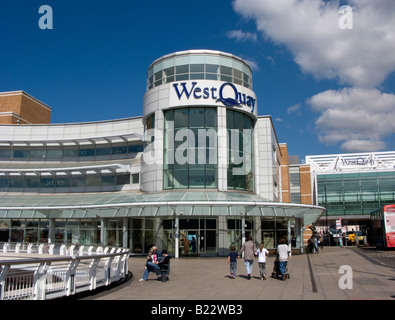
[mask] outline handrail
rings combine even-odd
[[[126,248],[94,246],[88,246],[87,251],[85,246],[80,246],[76,253],[74,249],[76,245],[71,244],[67,250],[65,245],[21,243],[3,243],[3,253],[13,252],[18,253],[22,251],[33,255],[38,258],[24,258],[0,260],[0,300],[19,300],[23,299],[38,300],[52,299],[72,295],[79,292],[93,290],[101,286],[106,286],[127,277],[128,273],[128,259],[130,255],[130,250]],[[45,246],[49,253],[42,253]],[[54,254],[59,249],[60,256]]]

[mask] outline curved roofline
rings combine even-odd
[[[227,207],[229,208],[241,206],[245,208],[245,212],[241,212],[239,216],[272,216],[266,214],[262,211],[266,208],[273,210],[273,216],[287,217],[290,218],[299,218],[303,219],[303,225],[310,225],[316,221],[323,215],[326,210],[324,207],[313,205],[256,201],[236,201],[232,202],[226,201],[163,201],[157,202],[148,201],[146,202],[136,202],[103,204],[97,205],[54,206],[20,207],[0,207],[0,211],[6,211],[5,217],[3,213],[1,218],[8,218],[9,213],[11,218],[17,213],[19,217],[24,217],[23,211],[27,211],[29,219],[36,218],[49,218],[51,214],[55,214],[57,218],[66,218],[70,219],[74,218],[129,217],[135,216],[142,217],[151,217],[175,215],[175,211],[180,207],[184,210],[188,207],[194,209],[197,207],[206,207],[210,208],[219,207]],[[147,215],[142,213],[143,209],[150,208],[155,208],[155,213]],[[172,209],[173,213],[160,214],[159,210],[167,207]],[[182,214],[181,210],[177,216],[191,217],[196,214],[186,212]],[[220,216],[218,215],[213,215],[211,209],[203,216]],[[139,209],[138,213],[134,215],[128,212],[133,209]],[[122,208],[127,209],[127,212],[117,213]],[[236,216],[229,212],[223,216]],[[74,215],[78,211],[84,211],[81,217],[81,212]],[[110,213],[105,210],[116,210]],[[202,215],[203,214],[201,212],[195,216]],[[104,210],[104,214],[101,214],[101,210]]]
[[[134,116],[132,117],[118,118],[114,119],[100,120],[96,120],[81,122],[60,123],[37,124],[0,124],[0,127],[4,126],[5,127],[16,127],[20,126],[27,127],[29,126],[36,127],[44,126],[49,127],[63,126],[80,125],[85,125],[96,124],[114,122],[126,121],[142,119],[142,116]]]
[[[185,206],[238,206],[272,207],[285,208],[294,208],[313,209],[325,211],[327,210],[323,207],[315,205],[288,203],[275,202],[261,201],[218,201],[213,200],[209,201],[150,201],[113,203],[101,204],[77,205],[46,206],[28,206],[24,207],[22,206],[16,207],[8,206],[0,207],[0,210],[40,210],[85,209],[100,209],[109,208],[132,207],[144,207],[179,206]]]
[[[153,66],[159,62],[173,57],[185,55],[193,55],[203,54],[210,55],[208,54],[223,56],[238,60],[244,64],[248,67],[252,74],[252,70],[248,63],[243,59],[235,55],[228,53],[216,50],[204,49],[192,49],[194,50],[190,50],[178,51],[173,53],[167,54],[157,59],[153,62],[150,65],[147,70],[148,70]]]

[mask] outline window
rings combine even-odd
[[[101,178],[101,185],[104,186],[114,186],[115,184],[115,176],[113,175],[103,175]]]
[[[30,160],[41,160],[41,161],[46,159],[47,155],[46,154],[46,150],[44,149],[31,149],[30,152]]]
[[[9,149],[0,149],[0,159],[3,160],[9,160],[11,159],[12,151]]]
[[[164,189],[199,188],[215,188],[217,184],[217,139],[216,135],[217,117],[215,108],[199,108],[184,108],[173,110],[169,110],[165,112],[165,128],[164,151]]]
[[[204,61],[208,62],[207,57],[201,56],[202,57],[192,56],[190,58],[186,57],[174,60],[171,59],[160,62],[151,68],[148,72],[147,88],[150,89],[163,83],[170,83],[176,81],[197,80],[201,79],[226,81],[227,82],[231,82],[250,88],[252,87],[250,72],[247,66],[238,61],[227,58],[222,58],[216,57],[213,59],[209,59],[213,63],[203,63]],[[214,64],[216,60],[220,64]],[[187,64],[189,60],[190,64]]]
[[[138,184],[139,182],[139,178],[140,176],[137,172],[136,174],[132,174],[131,176],[132,178],[132,182],[130,183],[134,184]]]
[[[48,149],[47,152],[47,159],[50,160],[61,160],[63,156],[63,150],[61,149]]]
[[[93,148],[86,148],[84,149],[80,149],[79,152],[79,156],[82,157],[87,157],[94,156],[95,154],[95,149]]]
[[[96,151],[96,156],[103,156],[110,155],[111,153],[111,149],[110,147],[106,147],[104,148],[97,148]]]
[[[228,189],[235,190],[240,190],[253,191],[253,170],[252,161],[253,157],[252,150],[252,120],[248,116],[236,111],[231,110],[227,110],[227,120],[228,142],[228,158],[227,181]]]
[[[25,160],[29,158],[29,150],[25,149],[14,149],[13,152],[13,159],[18,160]]]
[[[116,184],[119,185],[123,185],[130,184],[130,174],[123,174],[121,175],[117,175],[116,178]]]

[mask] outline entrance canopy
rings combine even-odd
[[[175,216],[173,217],[190,216],[269,216],[295,218],[303,219],[305,225],[312,224],[325,212],[325,208],[319,206],[288,203],[269,202],[253,194],[236,192],[200,191],[173,191],[157,193],[129,192],[94,193],[40,194],[16,193],[0,195],[0,218],[15,219],[74,219],[97,218],[146,217]]]

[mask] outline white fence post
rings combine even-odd
[[[75,278],[76,270],[79,264],[79,260],[72,260],[70,263],[66,272],[66,295],[68,296],[75,293],[76,286],[75,282]]]
[[[66,256],[66,250],[67,252],[66,247],[65,245],[61,245],[60,250],[60,255],[64,256],[65,254]]]
[[[93,259],[90,265],[89,270],[89,276],[90,286],[90,290],[92,290],[96,289],[96,273],[97,267],[100,261],[100,258],[96,258],[94,259]]]
[[[52,255],[54,254],[54,250],[55,244],[50,244],[49,249],[49,254]]]
[[[104,267],[105,274],[104,279],[105,277],[105,282],[106,286],[110,284],[111,282],[111,268],[114,257],[109,257],[107,263],[105,265],[105,269]]]
[[[4,300],[5,285],[5,281],[10,267],[9,265],[5,265],[3,269],[0,265],[0,300]]]
[[[37,270],[35,271],[33,283],[34,283],[34,287],[35,299],[38,300],[45,300],[46,298],[46,275],[49,267],[51,263],[49,262],[43,262],[42,264],[41,262]]]
[[[74,251],[75,245],[71,245],[69,249],[69,255],[72,256],[74,255]]]

